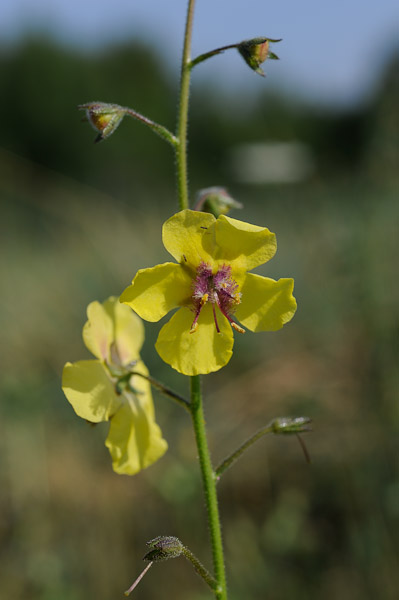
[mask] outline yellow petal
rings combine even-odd
[[[215,218],[212,214],[186,209],[175,214],[164,223],[162,231],[162,235],[163,243],[167,251],[175,258],[178,263],[185,264],[195,269],[202,261],[212,264],[212,244],[207,243],[208,250],[204,246],[204,237],[209,237],[208,228],[215,223]]]
[[[242,296],[241,303],[237,308],[235,312],[235,316],[240,323],[252,331],[274,331],[279,329],[286,323],[291,320],[296,310],[296,301],[292,294],[294,283],[293,279],[280,279],[276,281],[272,279],[253,274],[248,274],[241,289]]]
[[[86,346],[93,355],[104,361],[109,360],[110,356],[110,347],[113,340],[113,325],[112,320],[102,304],[95,300],[87,306],[87,315],[88,319],[83,328],[83,339]]]
[[[106,421],[117,411],[121,404],[120,397],[117,396],[112,381],[110,380],[105,367],[100,361],[94,360],[77,361],[74,364],[68,363],[64,366],[62,378],[62,388],[68,400],[73,407],[77,415],[92,422]]]
[[[235,271],[241,272],[251,270],[271,259],[274,255],[277,249],[275,234],[270,232],[267,228],[255,226],[223,215],[221,215],[209,231],[214,230],[214,235],[203,238],[207,242],[205,246],[213,255],[218,264],[226,263],[232,267],[233,275]],[[214,250],[211,249],[212,239],[214,239]]]
[[[181,266],[174,263],[165,263],[148,269],[139,270],[130,286],[124,290],[120,298],[120,302],[127,304],[141,317],[148,321],[154,322],[160,319],[172,309],[182,305],[190,299],[191,293],[192,276]]]
[[[226,318],[217,310],[217,319],[221,333],[217,333],[211,305],[206,304],[201,312],[198,322],[198,330],[190,334],[190,330],[194,317],[194,313],[185,307],[178,310],[161,330],[156,343],[156,349],[163,360],[181,373],[188,375],[206,374],[218,370],[228,363],[231,358],[234,340],[231,327]]]
[[[120,364],[125,365],[139,358],[139,353],[144,341],[144,326],[140,318],[127,306],[120,303],[118,298],[111,297],[104,302],[104,308],[106,312],[111,318],[113,326],[113,331],[114,349]]]
[[[110,428],[105,444],[109,450],[112,458],[114,471],[120,474],[132,475],[149,466],[161,457],[167,449],[167,443],[162,437],[161,430],[154,420],[154,413],[151,392],[147,388],[147,392],[133,393],[123,393],[124,404],[111,419]],[[137,376],[137,380],[146,381]]]

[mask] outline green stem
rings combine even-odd
[[[145,375],[139,372],[131,371],[128,375],[129,379],[132,375],[139,376],[145,379],[156,389],[179,404],[189,412],[190,412],[190,402],[186,399],[175,392],[160,382],[149,375]]]
[[[236,44],[232,44],[215,49],[206,53],[200,55],[194,59],[190,62],[190,69],[191,69],[198,64],[218,54],[222,53],[226,50],[236,48],[239,46],[239,43],[234,43]]]
[[[217,582],[202,564],[199,560],[187,547],[183,547],[182,552],[185,557],[191,562],[195,570],[204,580],[208,584],[210,588],[216,592],[220,592],[221,591]]]
[[[227,600],[227,596],[224,561],[222,539],[216,489],[216,481],[211,463],[206,434],[199,376],[192,376],[191,381],[191,399],[190,408],[197,447],[208,518],[211,539],[214,570],[214,574],[217,586],[214,590],[215,598],[219,600]],[[181,210],[189,208],[188,191],[187,150],[187,134],[191,61],[191,43],[195,0],[189,0],[188,4],[181,69],[180,94],[177,129],[176,135],[177,143],[175,148],[179,206]]]
[[[178,141],[176,137],[165,127],[155,122],[141,114],[128,107],[123,107],[127,115],[143,123],[149,127],[157,134],[171,144],[174,148],[178,148]]]
[[[269,425],[259,430],[245,442],[234,452],[223,461],[215,470],[215,474],[218,480],[222,474],[237,461],[246,450],[257,441],[266,434],[273,433],[273,428]]]
[[[180,90],[180,96],[176,137],[178,142],[176,146],[176,154],[177,176],[179,206],[181,210],[185,209],[189,207],[188,192],[187,152],[187,136],[188,114],[189,98],[190,76],[190,63],[192,31],[195,2],[195,0],[189,0],[187,13],[181,69]]]
[[[193,376],[191,379],[191,412],[197,447],[203,485],[211,539],[214,570],[214,575],[218,585],[218,589],[214,591],[217,600],[227,600],[227,593],[221,527],[219,515],[216,487],[216,480],[211,461],[207,441],[201,391],[200,376]]]
[[[238,460],[245,451],[256,442],[265,435],[271,433],[275,434],[290,435],[294,434],[296,435],[305,455],[307,462],[311,462],[305,444],[298,434],[311,431],[310,424],[312,420],[308,417],[279,417],[274,419],[267,425],[256,432],[241,445],[218,466],[215,470],[215,475],[218,481],[221,475]]]

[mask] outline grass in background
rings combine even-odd
[[[270,600],[395,598],[399,482],[394,439],[398,424],[396,225],[398,215],[396,191],[389,183],[367,184],[341,177],[327,184],[316,180],[304,186],[243,189],[238,199],[246,198],[252,221],[266,225],[276,232],[280,251],[261,273],[274,277],[295,276],[299,309],[294,321],[278,335],[236,336],[236,351],[229,367],[208,378],[207,409],[213,453],[216,461],[273,416],[308,414],[314,418],[314,433],[305,438],[314,462],[308,467],[294,438],[264,438],[221,480],[220,489],[230,586],[236,591],[233,600],[243,600],[243,590],[251,585],[251,600],[264,600],[266,588]],[[145,553],[145,541],[161,533],[175,535],[187,542],[204,562],[208,562],[203,504],[198,497],[199,479],[194,467],[194,446],[184,412],[155,394],[157,416],[171,448],[165,458],[134,479],[113,474],[100,424],[93,428],[75,417],[59,387],[63,362],[87,356],[80,336],[88,302],[121,292],[137,269],[168,259],[160,240],[161,225],[166,215],[161,197],[152,204],[150,215],[143,203],[127,204],[3,151],[0,156],[0,192],[3,203],[0,266],[2,285],[2,368],[0,418],[0,587],[2,596],[20,600],[82,600],[87,597],[108,600],[124,590],[143,566],[136,559]],[[208,591],[182,560],[156,565],[139,590],[142,600],[157,598],[165,587],[177,599],[205,600]],[[154,375],[184,392],[181,377],[162,364],[151,348],[159,326],[146,324],[147,337],[143,355]]]

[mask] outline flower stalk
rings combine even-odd
[[[174,147],[178,146],[178,139],[165,127],[157,123],[128,107],[124,107],[117,104],[113,104],[101,102],[91,102],[79,105],[77,109],[86,111],[86,118],[98,134],[94,142],[97,143],[107,138],[113,134],[125,116],[127,115],[145,124],[153,131]]]
[[[151,376],[147,375],[135,371],[131,371],[130,375],[136,375],[145,379],[156,389],[166,396],[170,398],[176,402],[186,410],[190,413],[190,402],[185,398],[172,390]]]
[[[299,433],[311,431],[310,423],[311,419],[307,417],[299,417],[297,418],[277,418],[273,420],[267,425],[259,430],[254,434],[222,462],[215,470],[215,477],[219,480],[222,474],[229,468],[242,456],[244,452],[265,435],[270,434],[281,434],[286,435],[293,434],[297,435],[308,463],[310,461],[307,452]]]
[[[227,594],[223,548],[215,479],[209,452],[204,419],[200,379],[199,375],[191,376],[191,401],[190,405],[192,421],[195,435],[208,517],[212,548],[214,574],[217,585],[214,589],[215,599],[220,600],[227,600]],[[176,135],[178,142],[176,149],[176,156],[178,195],[180,211],[189,208],[188,189],[187,150],[187,135],[189,95],[191,68],[191,45],[195,0],[189,0],[188,4],[181,69],[180,94],[177,131]]]
[[[213,591],[220,594],[222,590],[217,582],[202,564],[199,560],[187,547],[183,547],[182,554],[190,561],[198,575],[204,579],[204,580]]]
[[[218,584],[218,588],[214,590],[216,600],[227,600],[226,578],[225,573],[223,546],[216,488],[216,481],[212,465],[208,446],[203,409],[200,376],[191,376],[191,412],[193,425],[197,447],[204,492],[210,532],[215,578]]]
[[[162,125],[155,122],[141,114],[129,108],[125,108],[126,114],[131,117],[135,119],[140,121],[146,125],[166,141],[176,148],[178,145],[178,140],[167,128]]]
[[[177,130],[176,136],[177,140],[176,151],[177,179],[179,206],[181,210],[189,207],[188,190],[187,151],[187,135],[188,117],[190,74],[191,70],[190,63],[192,32],[195,3],[195,0],[189,0],[187,12],[182,60],[181,65],[180,94]]]

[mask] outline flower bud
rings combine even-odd
[[[274,434],[296,434],[311,431],[310,422],[311,424],[311,419],[308,417],[299,417],[295,418],[287,417],[283,417],[279,418],[276,418],[271,424],[272,429]]]
[[[159,536],[154,539],[146,543],[151,550],[144,556],[143,560],[152,561],[160,561],[179,557],[185,548],[178,538],[171,536]]]
[[[195,206],[195,210],[211,213],[217,218],[221,215],[227,214],[231,209],[238,208],[242,208],[242,204],[233,199],[225,188],[215,186],[200,190],[197,194],[197,198]]]
[[[237,47],[238,50],[250,68],[262,76],[266,76],[263,70],[260,66],[267,58],[277,60],[278,56],[269,50],[269,46],[270,42],[275,43],[281,41],[281,39],[273,39],[261,37],[241,42]]]
[[[126,113],[126,109],[116,104],[111,104],[100,102],[93,102],[84,104],[78,106],[79,109],[86,111],[86,117],[92,126],[98,133],[98,135],[95,140],[96,143],[105,139],[111,135],[116,130]]]

